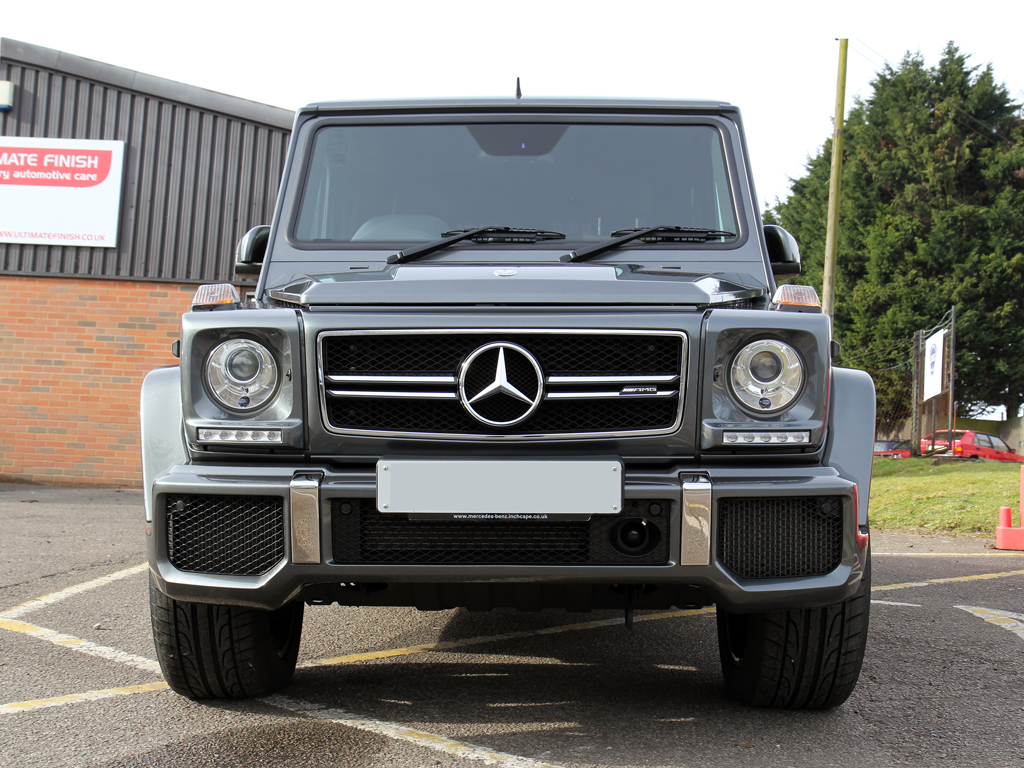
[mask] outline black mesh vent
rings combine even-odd
[[[603,335],[513,334],[432,334],[325,336],[321,344],[325,376],[392,375],[457,377],[461,363],[482,345],[501,340],[522,346],[536,357],[545,376],[679,376],[682,363],[682,342],[679,336],[616,334]],[[491,427],[472,417],[456,399],[327,396],[326,418],[331,427],[343,430],[476,435],[500,434],[504,435],[606,433],[669,430],[677,420],[680,404],[678,397],[618,397],[599,399],[544,399],[529,418],[510,427]],[[473,405],[485,420],[512,421],[524,412],[523,403],[502,394]],[[509,379],[530,398],[536,394],[535,372],[520,355],[506,356]],[[491,382],[484,372],[491,370],[498,353],[494,350],[480,354],[481,364],[472,366],[466,392],[472,396]],[[610,385],[596,386],[596,390],[608,390]],[[454,383],[446,391],[454,396]]]
[[[668,501],[630,500],[622,514],[594,516],[590,521],[524,520],[409,520],[405,514],[380,514],[373,499],[345,499],[332,501],[333,552],[334,562],[358,564],[503,565],[656,565],[668,562]],[[611,544],[612,533],[626,519],[643,520],[657,532],[651,534],[655,545],[643,554],[631,555],[617,551]],[[660,512],[652,515],[652,504]]]
[[[169,560],[178,570],[201,573],[239,575],[263,575],[284,557],[283,499],[279,497],[174,494],[165,496]]]
[[[395,431],[476,434],[503,434],[608,432],[668,428],[675,422],[678,406],[678,398],[648,399],[544,401],[530,418],[510,429],[489,428],[469,416],[459,402],[424,400],[392,400],[364,398],[347,398],[328,401],[328,419],[335,428]]]
[[[463,359],[480,346],[493,341],[505,341],[525,346],[539,359],[546,375],[602,375],[673,374],[679,373],[681,362],[681,341],[676,336],[610,335],[583,335],[513,334],[440,334],[436,336],[425,334],[350,336],[328,336],[323,339],[323,359],[326,374],[378,374],[439,375],[455,373]]]
[[[839,566],[842,557],[843,531],[842,497],[788,497],[784,498],[725,498],[718,502],[718,561],[739,577],[757,579],[811,576],[828,574]]]

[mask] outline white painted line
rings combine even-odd
[[[88,655],[123,664],[145,671],[159,674],[161,670],[157,661],[98,644],[52,630],[15,620],[1,619],[0,628],[40,639]]]
[[[968,612],[983,619],[987,622],[1008,630],[1024,640],[1024,615],[974,606],[961,606],[954,607]]]
[[[923,607],[918,604],[881,600],[876,600],[872,599],[870,604],[877,604],[897,606],[914,607]]]
[[[67,588],[41,597],[33,599],[4,611],[0,612],[0,620],[7,619],[17,619],[27,614],[68,598],[117,581],[147,570],[148,564],[144,563],[139,565],[85,582]]]
[[[452,755],[506,768],[560,768],[552,764],[539,762],[526,758],[455,740],[439,735],[417,730],[400,724],[362,717],[338,709],[328,708],[313,703],[278,695],[260,699],[270,705],[319,719],[344,725]]]
[[[931,586],[932,582],[927,582],[899,583],[895,584],[872,586],[871,591],[885,591],[918,587],[924,587]]]
[[[99,700],[138,693],[168,690],[169,686],[165,681],[147,684],[92,691],[44,699],[16,702],[0,705],[0,715],[11,714],[17,714],[41,709]]]
[[[1024,556],[1024,551],[1018,551],[1010,552],[1006,551],[996,552],[980,552],[966,553],[944,552],[876,552],[872,551],[872,556],[898,556],[921,557],[953,557],[957,558],[964,557],[1019,557]]]

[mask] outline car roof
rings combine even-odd
[[[698,113],[739,113],[737,106],[722,101],[592,98],[561,98],[557,97],[521,98],[505,98],[437,99],[410,99],[347,101],[319,101],[300,108],[299,113],[311,113],[379,112],[384,113],[407,112],[469,112],[523,110],[528,112],[541,111],[621,111],[626,113],[651,112]]]

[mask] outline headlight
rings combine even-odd
[[[804,379],[802,362],[796,350],[787,344],[778,340],[764,339],[749,344],[740,350],[732,362],[730,380],[733,391],[740,403],[751,410],[763,413],[774,413],[786,407],[796,399],[800,392]]]
[[[210,392],[215,399],[226,408],[237,411],[253,411],[271,399],[278,385],[278,370],[274,357],[266,347],[254,341],[246,339],[233,339],[222,343],[213,349],[206,362],[206,379]]]

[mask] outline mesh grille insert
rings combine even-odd
[[[783,498],[723,498],[718,503],[718,561],[739,577],[755,579],[812,576],[828,574],[840,565],[842,555],[843,533],[843,507],[841,497],[787,497]]]
[[[336,428],[412,432],[476,434],[612,432],[672,427],[677,414],[678,398],[568,401],[544,401],[534,415],[511,429],[489,428],[470,417],[458,402],[421,400],[410,401],[361,398],[347,398],[328,401],[328,420]]]
[[[666,563],[668,559],[668,501],[630,500],[622,514],[594,516],[590,521],[476,520],[409,520],[405,514],[380,514],[373,499],[344,499],[332,501],[333,553],[336,563],[463,565],[581,565],[622,564],[653,565]],[[625,518],[641,518],[658,529],[657,546],[641,555],[629,555],[615,550],[610,543],[611,531]],[[652,503],[665,510],[656,516],[650,513]]]
[[[284,557],[283,499],[279,497],[175,494],[165,496],[168,550],[170,561],[178,570],[201,573],[237,575],[263,575]]]
[[[438,375],[455,373],[461,361],[477,348],[492,341],[506,341],[526,347],[540,360],[546,375],[607,375],[672,374],[680,372],[681,342],[678,336],[535,334],[513,334],[412,334],[396,335],[376,334],[368,336],[349,335],[329,336],[323,339],[323,360],[326,374],[379,374]]]

